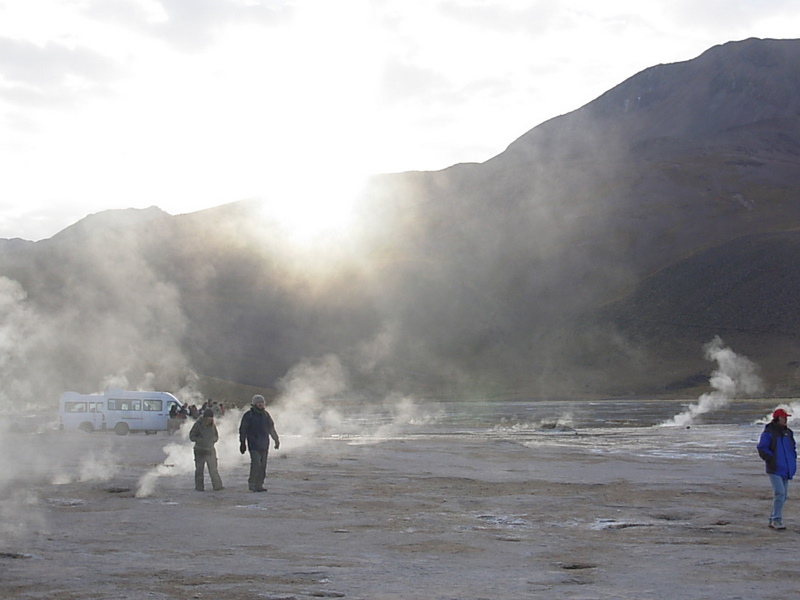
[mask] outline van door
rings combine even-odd
[[[117,398],[108,398],[107,405],[109,413],[108,418],[108,426],[114,428],[117,433],[123,435],[129,431],[137,431],[142,429],[142,401],[139,399]]]
[[[89,402],[88,404],[90,420],[95,430],[100,430],[105,429],[105,415],[103,410],[104,404],[103,402]]]
[[[152,398],[154,399],[144,399],[142,402],[142,419],[141,428],[147,431],[163,431],[167,429],[168,413],[169,408],[164,400]]]
[[[60,409],[60,421],[62,429],[79,429],[89,432],[95,430],[94,421],[95,414],[90,413],[89,406],[93,406],[93,402],[89,402],[84,399],[74,399],[72,400],[62,401]]]

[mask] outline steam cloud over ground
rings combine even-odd
[[[275,421],[281,440],[280,451],[270,450],[270,461],[302,448],[313,446],[330,437],[357,437],[360,443],[377,442],[400,432],[407,426],[435,420],[439,412],[434,403],[426,403],[424,408],[412,398],[399,394],[390,394],[379,404],[356,399],[348,387],[349,375],[337,356],[330,354],[317,359],[307,359],[292,368],[279,382],[280,395],[268,408]],[[159,477],[187,476],[194,471],[193,445],[188,439],[189,430],[193,421],[189,421],[182,426],[177,438],[164,446],[165,460],[143,476],[136,491],[137,497],[147,497],[156,492]],[[224,483],[225,473],[249,463],[249,454],[241,455],[239,451],[238,429],[244,409],[228,409],[225,415],[215,420],[221,438],[216,446],[220,469]]]
[[[696,403],[691,405],[688,409],[663,424],[667,426],[690,426],[698,416],[722,409],[737,397],[746,396],[752,396],[763,392],[763,382],[757,373],[758,369],[757,365],[745,357],[735,354],[729,347],[725,346],[721,338],[717,336],[704,347],[706,359],[717,362],[718,368],[713,371],[710,380],[713,391],[703,394]]]

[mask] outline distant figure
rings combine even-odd
[[[795,474],[797,458],[796,445],[792,430],[787,425],[787,420],[790,415],[783,409],[779,408],[774,411],[772,421],[766,425],[758,443],[757,448],[760,457],[765,461],[766,471],[770,479],[774,494],[772,510],[769,520],[769,528],[780,530],[786,529],[782,521],[782,508],[788,496],[788,488],[789,482]]]
[[[251,461],[248,485],[250,491],[259,492],[265,492],[264,483],[265,479],[270,437],[274,440],[274,449],[279,449],[280,441],[272,418],[265,408],[265,398],[260,395],[254,395],[252,402],[252,407],[243,416],[239,427],[240,451],[242,455],[249,448]]]
[[[218,466],[215,445],[219,438],[218,430],[214,422],[213,410],[208,409],[203,412],[203,418],[196,421],[190,431],[189,438],[194,443],[195,469],[195,490],[204,492],[204,471],[207,464],[213,490],[218,491],[223,489],[222,481],[218,471]]]
[[[169,411],[169,415],[167,423],[167,434],[172,435],[180,429],[181,422],[178,418],[178,410],[176,404],[172,404]]]

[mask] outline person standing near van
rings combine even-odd
[[[207,465],[213,489],[217,491],[224,489],[218,470],[218,463],[214,444],[219,440],[219,434],[214,421],[214,415],[212,410],[206,408],[202,418],[196,421],[190,431],[189,438],[194,443],[195,471],[195,490],[204,492],[204,472]]]
[[[249,449],[251,462],[248,483],[249,491],[258,492],[265,492],[264,483],[265,479],[270,437],[274,440],[274,448],[279,450],[280,442],[273,419],[265,407],[265,400],[263,396],[258,394],[253,397],[251,408],[242,417],[239,430],[240,446],[240,451],[242,455]]]
[[[796,464],[797,458],[796,445],[792,430],[787,425],[787,420],[790,415],[783,409],[779,408],[774,411],[772,421],[766,425],[761,435],[757,448],[759,455],[765,462],[766,472],[769,477],[774,492],[772,509],[769,521],[769,528],[780,530],[786,529],[782,521],[782,509],[788,495],[789,482],[796,473]]]

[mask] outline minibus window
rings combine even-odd
[[[162,411],[162,400],[150,399],[144,400],[144,411]]]

